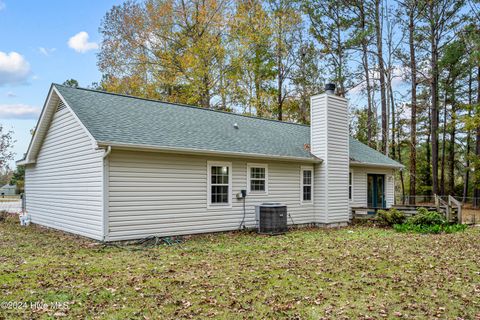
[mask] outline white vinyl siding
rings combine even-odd
[[[314,178],[314,199],[316,210],[316,222],[324,224],[339,223],[347,223],[349,218],[348,180],[349,164],[349,145],[348,126],[347,103],[345,99],[334,95],[323,94],[311,97],[311,149],[313,154],[323,160],[322,164],[315,167]]]
[[[167,153],[135,152],[112,150],[109,159],[109,241],[140,238],[152,235],[164,236],[232,230],[238,229],[243,217],[243,200],[235,197],[236,193],[247,188],[247,165],[250,161],[236,159],[181,155]],[[246,214],[245,223],[247,227],[255,227],[255,206],[264,202],[279,202],[287,205],[289,214],[288,223],[302,224],[314,222],[313,203],[300,205],[300,173],[301,163],[279,162],[268,162],[268,194],[253,194],[246,197]],[[207,183],[208,165],[209,161],[216,162],[231,162],[231,208],[208,208],[207,203]]]
[[[394,169],[385,169],[372,167],[368,167],[352,166],[351,171],[353,174],[353,198],[350,203],[351,207],[367,207],[367,193],[368,195],[367,176],[369,174],[385,174],[385,184],[386,206],[387,208],[391,207],[394,203],[395,192],[394,173]]]
[[[102,159],[103,151],[94,149],[92,141],[68,108],[62,107],[53,116],[52,121],[39,152],[35,164],[26,165],[25,191],[27,212],[31,217],[33,223],[55,228],[100,240],[103,238],[103,207],[102,203],[103,187],[103,163]]]

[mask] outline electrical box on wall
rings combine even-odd
[[[242,191],[236,194],[237,199],[242,199],[246,198],[247,194],[246,190],[240,190]]]

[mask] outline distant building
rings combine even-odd
[[[17,194],[16,189],[17,189],[16,185],[11,185],[7,184],[0,188],[0,196],[8,196],[15,195]]]

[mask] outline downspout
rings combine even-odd
[[[103,156],[103,238],[102,236],[104,243],[107,239],[108,235],[108,214],[109,216],[108,208],[109,200],[108,202],[109,188],[108,180],[109,174],[108,175],[109,168],[107,157],[110,154],[112,149],[110,145],[108,145],[105,152]]]
[[[108,145],[106,151],[103,156],[103,159],[107,159],[106,158],[111,152],[111,147],[112,146]]]

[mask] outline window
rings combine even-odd
[[[248,190],[249,194],[264,194],[268,193],[268,166],[265,164],[247,164],[247,180]]]
[[[230,206],[231,204],[231,163],[219,162],[208,162],[208,204],[211,206]]]
[[[352,200],[352,191],[353,179],[352,172],[349,172],[349,200]]]
[[[310,167],[302,167],[301,172],[301,181],[302,191],[301,189],[302,195],[302,202],[311,202],[312,200],[313,188],[313,169]]]

